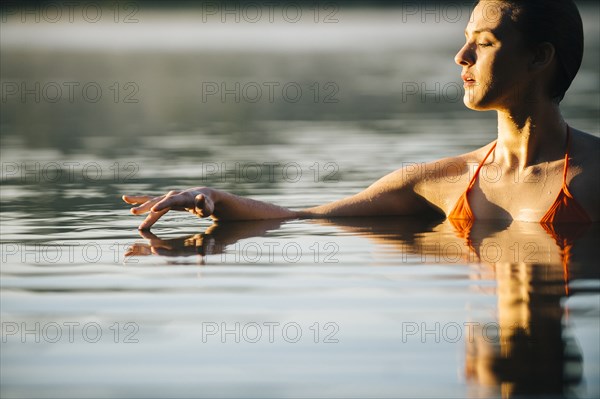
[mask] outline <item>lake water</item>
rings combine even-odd
[[[127,10],[92,23],[75,12],[74,21],[38,22],[13,10],[0,26],[2,99],[1,130],[2,181],[1,194],[1,396],[29,398],[188,397],[370,397],[600,397],[600,272],[595,261],[600,227],[595,225],[560,244],[537,223],[476,223],[467,241],[448,221],[407,218],[373,218],[225,223],[216,225],[186,214],[168,214],[147,234],[136,231],[140,221],[119,198],[122,193],[161,193],[172,189],[206,185],[297,209],[352,195],[393,169],[475,149],[494,139],[495,115],[464,110],[461,99],[459,69],[451,59],[462,43],[467,14],[455,20],[438,6],[439,18],[399,9],[322,9],[315,23],[314,9],[303,8],[307,17],[294,24],[274,14],[275,21],[225,23],[207,10],[137,10],[132,24],[123,24]],[[582,69],[563,103],[564,115],[572,126],[600,136],[599,47],[598,5],[582,5],[586,34],[586,53]],[[338,22],[324,24],[327,15]]]

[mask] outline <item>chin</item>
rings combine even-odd
[[[472,110],[479,111],[487,111],[497,109],[493,106],[493,102],[488,99],[482,98],[476,98],[473,94],[466,92],[463,98],[463,102],[466,107]]]
[[[490,108],[485,106],[479,102],[476,102],[466,98],[464,98],[463,101],[464,105],[468,108],[472,110],[479,111],[486,111],[492,109]]]

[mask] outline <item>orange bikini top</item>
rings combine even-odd
[[[553,204],[542,218],[540,222],[545,231],[554,238],[562,253],[562,262],[566,294],[569,295],[569,266],[572,254],[572,249],[577,238],[584,234],[591,223],[591,219],[586,212],[575,199],[570,192],[567,185],[567,176],[569,164],[569,157],[571,130],[568,125],[563,173],[562,187]],[[468,195],[474,185],[480,170],[485,162],[496,146],[495,142],[479,165],[466,190],[459,199],[454,208],[448,217],[455,228],[459,236],[466,239],[468,248],[475,254],[479,255],[470,237],[474,221],[474,217],[468,201]]]
[[[568,222],[591,223],[591,219],[586,212],[575,199],[570,192],[567,185],[567,176],[569,164],[569,156],[571,132],[570,127],[567,127],[567,132],[566,147],[564,163],[562,187],[555,201],[539,222],[543,224],[550,224]],[[486,160],[496,147],[497,142],[495,142],[479,165],[470,181],[466,190],[460,198],[447,218],[457,220],[464,220],[466,223],[455,223],[455,225],[465,224],[464,228],[468,229],[467,225],[472,224],[474,217],[468,201],[468,195],[475,183],[479,173]],[[457,226],[459,230],[463,230],[462,226]]]

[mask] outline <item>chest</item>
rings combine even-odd
[[[532,222],[538,222],[548,211],[552,207],[563,188],[563,168],[560,164],[531,168],[524,171],[504,171],[492,164],[482,167],[468,195],[469,204],[476,218],[497,219],[508,219]],[[578,169],[572,168],[567,175],[567,184],[578,177]]]

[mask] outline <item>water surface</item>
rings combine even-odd
[[[437,96],[406,96],[407,84],[447,85],[461,80],[451,58],[462,42],[462,28],[452,23],[397,25],[390,10],[341,13],[340,24],[312,32],[287,26],[236,26],[239,35],[220,37],[221,25],[194,25],[194,14],[178,15],[177,45],[152,39],[156,28],[166,29],[174,24],[147,11],[122,42],[112,43],[100,27],[79,26],[81,37],[68,25],[53,28],[2,23],[1,82],[35,83],[96,82],[109,94],[94,104],[83,98],[53,102],[12,97],[2,104],[1,271],[2,352],[0,356],[2,397],[512,397],[598,397],[600,393],[600,274],[594,260],[598,242],[598,226],[592,226],[560,243],[536,223],[476,223],[467,240],[447,221],[416,218],[375,218],[224,223],[216,225],[186,214],[168,214],[147,234],[136,230],[139,221],[119,198],[122,193],[161,193],[171,189],[208,185],[294,208],[308,207],[352,194],[408,162],[415,164],[479,148],[494,138],[494,114],[469,112],[440,89]],[[598,24],[589,24],[585,63],[564,105],[565,116],[573,126],[599,135]],[[202,101],[202,83],[297,82],[311,95],[298,101]],[[306,87],[334,82],[339,89],[336,102],[326,103]],[[110,87],[118,81],[120,95],[126,83],[135,82],[137,102],[114,101]],[[247,39],[273,33],[281,33],[275,41]],[[589,7],[583,17],[597,20],[598,8]],[[193,40],[211,32],[211,41]]]

